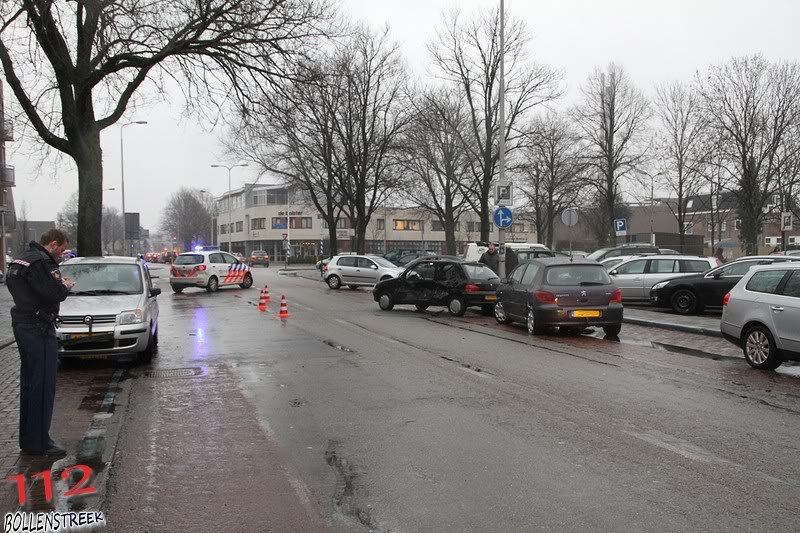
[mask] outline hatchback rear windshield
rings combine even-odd
[[[175,259],[174,264],[179,265],[191,265],[200,264],[204,262],[204,256],[197,254],[188,254],[184,255],[180,255]]]
[[[488,267],[480,264],[464,264],[463,267],[468,277],[472,280],[488,280],[499,279],[498,275]]]
[[[545,283],[549,285],[560,286],[601,285],[611,284],[611,280],[602,265],[563,265],[548,267],[545,274]]]
[[[61,275],[72,279],[74,283],[71,293],[77,295],[96,296],[114,294],[140,294],[144,290],[139,266],[135,264],[89,263],[80,263],[82,264],[65,265],[60,268]]]

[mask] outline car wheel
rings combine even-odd
[[[265,265],[265,266],[267,269],[270,265],[268,261]]]
[[[500,324],[509,324],[513,321],[508,318],[505,312],[502,302],[497,302],[494,307],[494,313],[496,320]]]
[[[212,276],[208,281],[206,288],[207,292],[213,293],[217,291],[219,287],[219,283],[217,278],[215,277],[217,276]]]
[[[451,316],[460,317],[464,315],[466,311],[466,305],[464,301],[461,297],[456,296],[451,299],[448,304],[448,310]]]
[[[151,362],[153,358],[155,351],[154,337],[151,336],[146,347],[143,351],[138,354],[138,361],[143,364],[147,364]]]
[[[673,310],[677,313],[683,315],[688,315],[694,313],[697,309],[697,298],[694,292],[688,289],[680,289],[673,294],[671,298],[671,305]]]
[[[378,301],[380,309],[385,311],[389,311],[393,309],[394,305],[394,301],[393,296],[389,293],[385,292],[380,295]]]
[[[621,324],[616,324],[618,325],[606,326],[603,327],[604,334],[609,337],[617,337],[621,331]]]
[[[244,289],[248,289],[252,286],[253,282],[253,278],[252,277],[249,273],[245,275],[244,282],[240,284],[240,287]]]
[[[171,287],[175,294],[176,293],[181,293],[184,289],[184,287],[173,285],[171,285]]]
[[[527,330],[529,335],[540,335],[544,332],[544,328],[537,323],[533,309],[529,309],[526,318],[526,322]]]
[[[780,366],[783,361],[777,349],[773,338],[768,329],[763,326],[758,325],[751,328],[747,331],[743,338],[742,346],[744,355],[747,362],[751,367],[759,369],[773,370]]]
[[[427,310],[429,306],[426,304],[415,304],[416,309],[419,311],[423,312]]]
[[[328,286],[332,289],[337,290],[341,287],[341,280],[338,276],[334,275],[332,275],[328,278],[327,282]]]

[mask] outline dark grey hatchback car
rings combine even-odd
[[[590,326],[602,327],[606,335],[615,336],[620,333],[623,315],[622,293],[613,283],[603,266],[593,261],[577,258],[573,260],[566,258],[540,258],[517,266],[497,290],[497,302],[495,308],[495,319],[502,324],[514,322],[526,323],[529,335],[537,335],[543,333],[547,327],[578,328]]]

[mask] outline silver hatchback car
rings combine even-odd
[[[398,277],[404,270],[382,257],[374,255],[339,255],[332,258],[328,264],[323,266],[323,276],[330,289],[338,289],[345,285],[352,289],[360,286],[373,285],[384,280]]]
[[[724,337],[741,348],[748,363],[755,368],[773,370],[787,360],[800,360],[800,283],[800,264],[787,262],[757,267],[750,270],[723,299],[723,312],[720,329]]]
[[[154,287],[146,261],[131,257],[77,257],[62,263],[60,269],[63,276],[71,278],[75,283],[67,299],[62,303],[56,331],[60,346],[59,358],[114,358],[136,356],[143,362],[150,362],[158,344],[158,324],[159,310],[157,298],[162,289]]]

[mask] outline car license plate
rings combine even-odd
[[[577,310],[572,312],[572,316],[575,318],[597,318],[601,316],[601,312],[598,310]]]
[[[490,301],[496,301],[497,299],[496,295],[487,295],[486,297],[485,295],[485,300]]]
[[[93,336],[95,335],[92,333],[79,333],[77,334],[71,334],[65,335],[65,340],[77,340]]]

